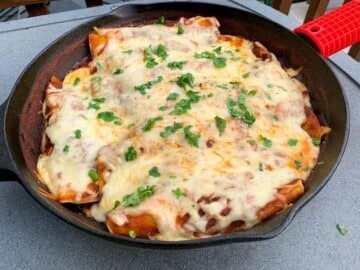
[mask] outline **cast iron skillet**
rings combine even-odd
[[[54,42],[36,57],[24,71],[17,81],[7,102],[1,106],[4,136],[0,143],[7,145],[8,153],[1,153],[2,167],[0,177],[8,179],[17,176],[18,180],[33,197],[45,208],[65,221],[95,235],[124,244],[157,248],[189,248],[234,242],[242,242],[268,239],[276,236],[286,228],[295,215],[326,183],[334,172],[343,153],[349,132],[349,118],[347,104],[339,82],[324,60],[317,52],[294,33],[271,21],[244,11],[220,5],[189,2],[177,2],[146,5],[138,4],[125,5],[104,16],[79,26]],[[52,74],[62,79],[66,73],[71,70],[76,62],[80,62],[89,55],[87,43],[87,36],[95,26],[102,27],[146,24],[156,22],[160,16],[165,16],[167,21],[177,20],[180,16],[191,17],[196,15],[215,16],[220,20],[222,33],[243,36],[252,40],[260,41],[271,51],[275,53],[285,66],[302,67],[300,78],[309,88],[311,100],[315,112],[323,122],[330,126],[332,130],[325,140],[325,144],[321,147],[320,159],[324,163],[316,167],[306,184],[305,194],[290,208],[247,231],[212,237],[205,239],[170,242],[141,239],[134,239],[109,233],[103,225],[81,215],[74,205],[63,205],[41,195],[40,190],[45,188],[37,179],[35,172],[37,158],[40,152],[41,135],[44,129],[42,117],[40,113],[45,89]]]

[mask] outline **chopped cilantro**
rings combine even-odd
[[[170,93],[167,98],[167,100],[176,100],[179,95],[178,93]]]
[[[165,17],[164,16],[160,16],[158,19],[158,24],[160,24],[164,25],[165,23]]]
[[[156,62],[154,58],[149,59],[146,63],[146,67],[148,68],[152,68],[154,67],[159,63]]]
[[[166,50],[166,47],[164,45],[160,44],[159,44],[155,51],[152,52],[159,57],[164,60],[167,58],[168,54]]]
[[[238,101],[238,102],[235,101],[231,98],[228,99],[227,104],[228,111],[231,116],[235,118],[240,118],[243,122],[247,123],[249,127],[256,121],[255,116],[252,112],[250,108],[248,108],[245,104],[245,99],[248,94],[246,90],[243,90],[241,95],[239,96]],[[239,109],[237,109],[237,104],[238,106]]]
[[[343,225],[339,224],[336,225],[336,226],[341,235],[345,236],[346,235],[348,231]]]
[[[277,115],[273,115],[273,118],[275,121],[279,121],[279,117]]]
[[[321,144],[321,139],[313,138],[312,137],[312,142],[314,146],[320,146]]]
[[[158,117],[152,118],[150,118],[147,122],[143,128],[142,126],[142,131],[145,132],[149,131],[153,128],[154,124],[158,121],[162,121],[163,119],[163,117],[159,116]]]
[[[177,34],[180,35],[184,34],[184,30],[182,26],[179,24],[177,26]]]
[[[255,145],[256,143],[256,141],[252,139],[251,140],[247,140],[247,144],[248,143],[251,145]]]
[[[255,96],[257,92],[257,90],[252,90],[248,92],[248,95],[253,96]]]
[[[222,47],[220,46],[216,48],[212,51],[215,52],[216,54],[220,54],[222,49]]]
[[[168,109],[168,107],[166,106],[162,106],[158,108],[160,111],[164,111]]]
[[[143,60],[146,64],[147,69],[148,68],[152,68],[158,64],[153,56],[153,51],[151,45],[149,45],[144,51],[143,55]]]
[[[131,123],[126,127],[130,128],[135,127],[135,123]]]
[[[217,116],[215,117],[216,125],[219,131],[219,135],[222,136],[222,133],[225,131],[226,127],[226,120],[220,117]]]
[[[161,175],[159,171],[157,166],[152,167],[149,171],[149,175],[153,176],[154,177],[160,177]]]
[[[186,89],[187,85],[191,87],[193,87],[194,81],[194,76],[190,73],[186,73],[181,75],[177,78],[176,83],[178,86],[182,88],[186,91]]]
[[[271,147],[272,145],[272,141],[269,139],[261,135],[260,134],[259,139],[265,147]]]
[[[136,232],[133,230],[129,230],[129,233],[128,233],[131,238],[136,238]]]
[[[175,104],[174,111],[173,111],[175,115],[181,115],[187,113],[187,111],[191,109],[191,100],[189,99],[182,99],[177,103]]]
[[[146,89],[150,89],[152,86],[153,85],[162,81],[163,79],[163,77],[162,76],[158,76],[156,80],[146,82],[146,83],[139,85],[134,87],[135,90],[140,92],[140,94],[145,95],[146,93]]]
[[[140,187],[133,193],[128,194],[123,197],[122,202],[124,207],[133,207],[137,206],[143,201],[154,194],[154,191],[155,185],[151,185],[153,186]]]
[[[289,146],[296,146],[298,142],[298,140],[294,139],[289,139],[287,143]]]
[[[125,153],[125,160],[128,161],[132,161],[136,159],[137,159],[137,152],[133,146],[130,146]]]
[[[100,69],[103,69],[103,67],[100,62],[96,62],[96,67]]]
[[[178,199],[182,196],[185,197],[188,195],[179,188],[175,188],[177,189],[173,189],[172,192],[175,196],[177,200]]]
[[[265,93],[265,95],[268,100],[272,100],[272,98],[270,94],[269,93]]]
[[[117,67],[113,72],[112,74],[114,75],[118,75],[123,73],[124,72],[121,68]]]
[[[200,139],[200,134],[195,134],[190,131],[190,129],[194,126],[190,125],[187,125],[189,126],[184,127],[185,140],[191,145],[197,147],[199,147],[198,143],[199,137]]]
[[[228,82],[234,87],[236,87],[240,86],[241,82],[239,81],[230,81],[232,82]]]
[[[187,63],[187,61],[172,61],[174,62],[169,62],[167,65],[167,67],[171,69],[172,70],[177,69],[182,70],[183,66],[183,65]]]
[[[76,80],[74,80],[72,85],[76,87],[80,82],[80,78],[78,77],[76,78],[74,79]]]
[[[223,83],[225,84],[220,84],[216,85],[217,87],[222,89],[227,90],[228,88],[227,84]]]
[[[110,111],[104,111],[99,113],[98,112],[97,119],[100,119],[106,122],[112,122],[116,125],[121,125],[120,118],[115,115],[114,112]]]
[[[195,53],[194,57],[197,58],[203,58],[212,60],[215,67],[220,68],[224,68],[226,65],[226,59],[222,57],[216,57],[215,53],[206,51],[199,53]]]
[[[98,182],[99,176],[96,170],[92,169],[91,168],[88,172],[88,175],[94,183]]]
[[[100,83],[102,81],[102,77],[99,76],[95,76],[91,78],[90,81],[92,81]]]
[[[264,170],[263,165],[263,164],[261,161],[259,164],[259,171],[263,171]]]
[[[189,91],[186,92],[186,94],[190,99],[191,102],[195,103],[199,102],[201,97],[200,98],[199,92],[189,90]]]
[[[268,89],[269,88],[273,88],[273,84],[267,84]]]
[[[160,134],[161,137],[166,138],[170,136],[170,135],[174,133],[179,129],[183,128],[183,123],[179,122],[175,122],[174,121],[173,126],[166,126],[162,132]]]
[[[130,54],[128,55],[132,54],[133,51],[130,49],[129,50],[123,51],[121,52],[123,53]]]
[[[121,202],[118,200],[117,199],[114,203],[114,206],[112,210],[113,210],[120,206]]]
[[[302,165],[301,163],[302,162],[298,160],[294,160],[294,162],[296,169],[300,169]]]
[[[250,76],[251,72],[247,72],[247,73],[242,74],[243,79],[244,78],[248,78]]]
[[[69,145],[65,145],[63,149],[63,152],[67,153],[68,151],[69,153],[70,146]]]
[[[81,130],[77,129],[74,131],[75,138],[80,139],[82,135],[82,134]]]

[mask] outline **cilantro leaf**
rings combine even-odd
[[[336,225],[336,226],[341,235],[345,236],[346,235],[348,231],[343,225],[339,224]]]
[[[151,89],[152,85],[156,84],[162,81],[163,79],[163,77],[162,76],[158,76],[156,80],[146,82],[146,83],[139,85],[134,87],[135,90],[140,92],[140,94],[145,95],[146,93],[146,89]]]
[[[181,75],[177,78],[176,83],[178,86],[182,88],[186,91],[186,87],[187,85],[191,87],[192,89],[194,82],[194,76],[190,73],[186,73]]]
[[[94,183],[98,182],[99,176],[96,170],[92,169],[91,168],[88,172],[88,175]]]
[[[191,100],[189,99],[182,99],[177,103],[175,104],[174,111],[173,111],[175,115],[181,115],[187,113],[187,111],[191,109]]]
[[[136,232],[133,230],[129,230],[129,233],[128,233],[131,238],[136,238]]]
[[[172,61],[174,62],[169,62],[167,65],[167,67],[171,69],[172,70],[177,69],[182,70],[183,66],[184,65],[188,62],[186,61]]]
[[[160,44],[159,44],[155,51],[152,52],[159,57],[164,60],[167,58],[168,54],[166,50],[166,47],[164,45]]]
[[[105,111],[98,113],[97,118],[97,119],[101,119],[106,122],[114,122],[114,124],[119,123],[120,125],[120,118],[115,115],[113,111]]]
[[[133,146],[130,146],[125,153],[125,160],[128,161],[132,161],[136,159],[137,159],[137,152]]]
[[[191,125],[187,125],[189,126],[184,127],[185,140],[191,145],[197,147],[199,147],[198,142],[200,138],[200,134],[195,134],[190,131],[190,130],[193,126]]]
[[[82,135],[82,134],[81,130],[77,129],[74,131],[75,138],[80,139]]]
[[[290,146],[296,146],[298,142],[298,140],[294,139],[289,139],[287,144]]]
[[[177,34],[180,35],[184,34],[184,30],[182,26],[183,25],[178,24],[177,27]]]
[[[160,134],[161,137],[166,138],[167,138],[174,133],[179,129],[183,128],[183,123],[179,122],[175,122],[174,121],[173,126],[166,126],[162,132]]]
[[[178,199],[182,196],[185,197],[188,195],[179,188],[175,188],[177,189],[173,189],[172,192],[175,196],[177,200]]]
[[[152,167],[149,171],[149,175],[150,175],[157,178],[158,177],[162,176],[161,175],[159,171],[157,166]]]
[[[76,80],[74,80],[72,85],[76,87],[80,82],[80,78],[78,77],[76,78],[74,79]]]
[[[137,206],[147,198],[151,196],[156,192],[154,191],[155,185],[151,185],[153,186],[140,187],[134,192],[124,196],[122,200],[123,206],[126,207],[133,207]]]
[[[167,98],[167,100],[176,100],[179,95],[178,93],[170,93]]]
[[[219,135],[222,136],[222,133],[225,131],[226,127],[226,120],[220,117],[217,116],[215,117],[216,125],[219,131]]]
[[[142,131],[144,132],[149,131],[153,128],[154,124],[158,121],[162,121],[163,119],[163,117],[159,116],[160,117],[151,118],[148,120],[144,127],[142,127]]]
[[[272,141],[269,139],[261,135],[260,134],[259,139],[265,147],[271,147],[272,145]]]
[[[321,144],[321,139],[313,138],[312,137],[312,142],[314,146],[320,146]]]

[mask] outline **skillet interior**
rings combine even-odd
[[[323,59],[308,45],[295,34],[272,22],[247,12],[223,6],[200,3],[179,2],[147,5],[125,5],[109,14],[82,25],[61,37],[36,57],[19,78],[9,99],[5,120],[6,129],[5,133],[11,157],[22,183],[32,196],[53,213],[70,223],[85,230],[121,243],[161,248],[174,248],[197,247],[227,242],[260,240],[274,237],[284,230],[298,210],[322,188],[334,171],[342,154],[348,134],[348,114],[346,101],[338,81]],[[40,152],[41,135],[44,129],[41,112],[45,89],[52,74],[62,78],[74,65],[89,55],[87,43],[87,36],[92,30],[94,26],[102,27],[135,25],[153,23],[162,15],[168,20],[177,20],[180,16],[191,17],[196,15],[209,16],[216,16],[221,24],[220,33],[242,36],[252,40],[261,41],[270,51],[274,52],[285,66],[302,67],[300,78],[309,88],[312,105],[318,116],[333,129],[326,139],[326,144],[321,150],[319,159],[325,163],[315,169],[307,183],[305,194],[293,207],[247,231],[204,239],[175,242],[168,242],[136,239],[110,234],[103,225],[78,214],[77,207],[60,204],[41,195],[39,190],[44,188],[37,179],[35,173],[37,158]]]

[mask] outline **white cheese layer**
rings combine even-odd
[[[91,215],[102,223],[108,216],[120,227],[128,221],[127,217],[149,213],[155,218],[159,232],[154,238],[164,240],[176,240],[200,237],[223,231],[234,221],[243,221],[245,230],[258,223],[257,211],[276,198],[278,188],[297,179],[306,180],[317,160],[319,150],[301,126],[305,120],[304,107],[310,105],[305,86],[291,76],[294,70],[285,71],[273,54],[270,60],[260,60],[252,51],[254,43],[241,38],[220,35],[216,18],[210,18],[211,25],[202,26],[194,21],[181,19],[179,23],[184,33],[178,34],[179,26],[150,25],[139,27],[127,27],[115,29],[97,29],[98,34],[107,35],[107,43],[102,53],[94,57],[88,69],[96,69],[96,73],[75,71],[68,75],[63,88],[48,96],[47,102],[56,104],[56,113],[48,124],[45,132],[54,147],[51,154],[42,156],[38,163],[38,171],[53,194],[66,187],[81,194],[92,181],[88,174],[90,169],[96,169],[96,163],[105,165],[103,176],[105,181],[99,201],[91,206]],[[126,207],[125,196],[134,193],[138,188],[154,186],[154,193],[133,207]],[[116,119],[108,122],[98,118],[100,112],[112,112]],[[127,155],[132,146],[138,155],[131,161]],[[182,227],[176,222],[177,217],[189,216]],[[181,68],[172,69],[167,65],[172,62],[182,62]],[[75,130],[81,130],[81,138],[75,138]],[[157,64],[147,67],[149,57]],[[166,51],[165,57],[159,48]],[[63,150],[68,145],[68,151]],[[79,78],[78,84],[74,83]]]

